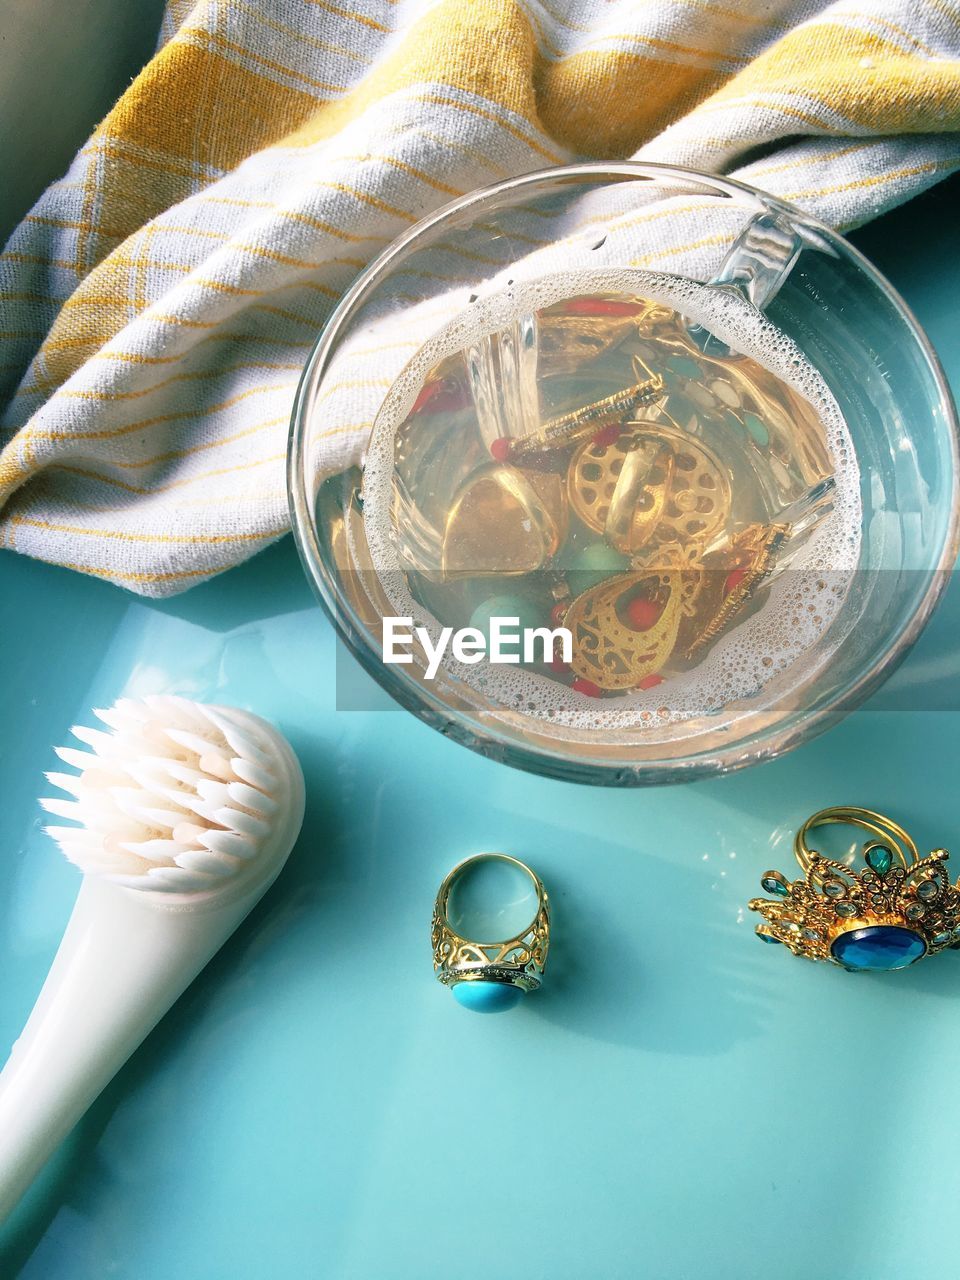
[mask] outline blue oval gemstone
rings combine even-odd
[[[847,931],[836,938],[831,947],[832,956],[847,969],[862,971],[890,971],[905,968],[923,956],[926,951],[926,945],[921,936],[912,930],[896,925],[874,925]]]
[[[488,1013],[504,1011],[515,1006],[524,993],[521,988],[500,982],[485,980],[459,981],[452,988],[453,997],[464,1007],[474,1011]]]

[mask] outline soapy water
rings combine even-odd
[[[699,326],[734,353],[751,359],[802,398],[812,408],[832,470],[832,504],[791,556],[788,571],[770,578],[758,607],[730,625],[689,670],[672,672],[659,687],[608,698],[589,697],[539,671],[487,663],[467,665],[446,654],[443,672],[478,692],[494,715],[498,709],[548,722],[553,730],[659,730],[723,712],[729,721],[754,709],[765,687],[776,678],[778,691],[808,682],[829,658],[830,647],[817,644],[836,620],[859,560],[861,533],[860,476],[849,432],[836,401],[819,372],[805,359],[796,344],[739,294],[668,274],[622,269],[573,272],[518,284],[478,299],[424,344],[391,387],[376,418],[366,450],[363,474],[363,529],[370,560],[383,591],[398,617],[410,617],[437,643],[442,621],[416,598],[398,540],[394,509],[396,439],[432,371],[450,356],[479,347],[486,336],[509,329],[519,318],[570,299],[601,295],[640,298],[671,308],[690,326]]]

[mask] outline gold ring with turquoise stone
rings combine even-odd
[[[497,1012],[513,1007],[527,993],[537,990],[541,984],[549,947],[550,929],[548,896],[543,883],[533,870],[517,859],[502,853],[481,853],[466,859],[453,868],[441,885],[435,901],[432,925],[433,964],[436,978],[451,990],[455,998],[464,1007],[480,1012]],[[498,941],[482,941],[463,937],[452,926],[448,917],[449,898],[454,886],[467,871],[484,861],[501,861],[521,870],[533,883],[537,900],[535,915],[528,925],[512,937]]]
[[[760,885],[770,897],[752,899],[748,906],[764,918],[755,931],[763,942],[786,945],[794,955],[833,963],[849,971],[888,971],[901,969],[944,949],[960,946],[960,882],[952,885],[946,870],[947,850],[940,848],[921,858],[916,843],[898,823],[876,812],[858,807],[836,806],[813,814],[796,833],[794,852],[803,876],[790,882],[780,871],[766,871]],[[825,857],[810,847],[809,838],[814,829],[835,824],[853,826],[869,833],[861,849],[862,869]]]

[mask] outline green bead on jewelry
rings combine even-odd
[[[765,446],[769,444],[770,437],[767,428],[761,419],[755,414],[751,412],[745,412],[743,416],[744,425],[752,438],[758,445]]]
[[[575,594],[579,594],[616,573],[626,570],[630,564],[629,558],[602,541],[595,541],[580,548],[573,554],[564,566],[571,579],[571,586]]]
[[[880,876],[884,876],[891,870],[894,860],[893,851],[888,847],[883,845],[874,845],[866,850],[865,859],[868,866]]]
[[[531,602],[518,595],[510,594],[502,594],[487,598],[476,607],[471,615],[469,625],[483,633],[489,648],[490,640],[490,627],[493,618],[518,618],[520,632],[544,625],[545,621],[540,612]]]

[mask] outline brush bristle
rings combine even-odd
[[[66,857],[87,873],[98,874],[131,888],[180,893],[215,888],[254,860],[270,833],[277,800],[276,737],[268,725],[248,718],[236,724],[228,709],[207,706],[181,697],[156,695],[138,699],[121,698],[110,710],[93,712],[106,729],[73,728],[71,732],[86,749],[60,748],[56,754],[79,773],[48,772],[48,781],[71,798],[43,799],[40,803],[49,812],[76,825],[47,827]]]

